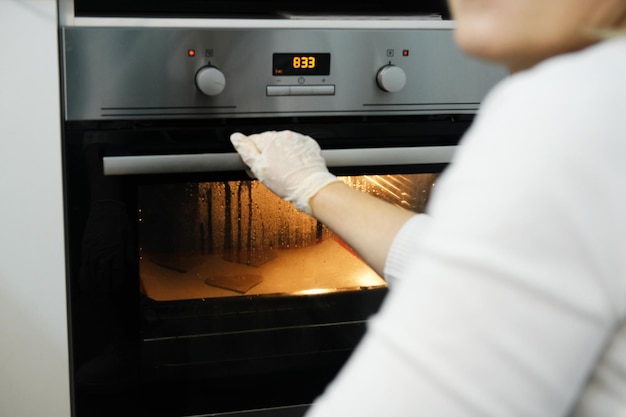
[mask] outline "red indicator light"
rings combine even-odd
[[[402,56],[409,56],[409,50],[406,50],[406,49],[402,51]]]
[[[194,49],[189,49],[187,52],[188,56],[190,57],[194,57],[196,53]]]

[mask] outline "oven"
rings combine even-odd
[[[301,416],[341,368],[365,332],[368,318],[375,314],[387,293],[387,283],[367,266],[352,249],[324,225],[292,208],[247,175],[245,167],[228,140],[231,133],[291,129],[317,138],[331,170],[352,186],[415,212],[422,212],[439,174],[444,170],[488,89],[505,75],[502,70],[470,59],[457,51],[452,38],[453,26],[440,2],[424,2],[418,11],[401,2],[385,11],[366,9],[368,16],[356,16],[341,2],[318,2],[293,9],[279,2],[160,1],[106,2],[61,0],[64,129],[63,145],[68,243],[68,292],[73,416],[82,417],[105,415],[120,411],[151,416]]]

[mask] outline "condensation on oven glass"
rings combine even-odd
[[[385,287],[385,281],[363,262],[354,251],[324,225],[279,198],[257,181],[228,181],[222,182],[159,184],[141,185],[139,191],[139,214],[140,278],[143,291],[148,298],[158,301],[257,295],[302,295]],[[405,175],[378,175],[341,177],[348,185],[415,212],[423,212],[437,174],[409,174]]]

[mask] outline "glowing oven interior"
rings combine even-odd
[[[357,254],[325,226],[280,199],[256,180],[197,183],[147,184],[140,186],[138,198],[139,220],[140,278],[142,292],[153,301],[168,301],[260,295],[266,296],[307,295],[385,287],[385,282],[359,258]],[[438,174],[404,174],[400,175],[374,175],[341,177],[343,181],[353,187],[415,212],[422,212]]]

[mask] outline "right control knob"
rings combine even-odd
[[[406,74],[403,69],[397,66],[389,64],[384,66],[379,69],[376,76],[376,80],[379,87],[384,91],[393,93],[399,91],[403,89],[406,83]]]

